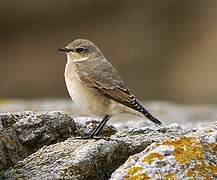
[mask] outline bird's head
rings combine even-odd
[[[85,39],[77,39],[72,42],[64,48],[58,49],[58,50],[66,53],[67,55],[68,60],[73,61],[81,61],[94,59],[98,58],[103,57],[103,56],[102,52],[98,49],[96,45],[90,41],[89,41]]]

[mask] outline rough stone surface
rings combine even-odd
[[[35,151],[39,148],[45,145],[51,144],[65,139],[76,132],[76,128],[75,124],[73,120],[68,114],[61,112],[22,112],[20,113],[0,113],[0,122],[1,126],[0,135],[0,171],[1,171],[26,157],[28,155]]]
[[[176,138],[168,139],[160,142],[156,142],[151,145],[142,152],[130,157],[127,161],[112,174],[111,180],[122,179],[134,180],[135,179],[201,179],[217,179],[217,124],[209,128],[201,129],[193,133],[190,133],[180,137]]]
[[[26,145],[30,148],[34,150],[35,148],[37,149],[42,146],[57,142],[58,141],[62,141],[69,137],[71,135],[75,135],[76,133],[76,125],[73,120],[68,113],[60,112],[26,112],[23,114],[15,114],[15,118],[19,119],[18,120],[13,126],[16,130],[18,137],[19,141],[24,145]]]
[[[170,126],[156,127],[152,126],[137,129],[125,130],[117,132],[112,138],[116,139],[116,140],[120,141],[120,140],[124,142],[129,146],[132,153],[133,154],[137,153],[143,150],[154,142],[159,142],[169,138],[176,138],[184,135],[193,131],[189,129],[183,129],[179,126],[175,124],[174,124]]]
[[[0,113],[0,179],[85,179],[107,179],[111,178],[111,173],[113,179],[144,179],[150,177],[153,179],[170,179],[187,178],[187,176],[198,179],[204,179],[208,177],[216,178],[216,158],[217,160],[216,133],[217,125],[211,123],[204,128],[188,128],[175,124],[168,125],[169,120],[162,126],[147,125],[146,123],[129,125],[122,118],[119,122],[125,125],[117,129],[112,126],[106,125],[100,135],[104,137],[91,140],[77,139],[84,134],[89,134],[98,124],[100,120],[89,118],[72,118],[69,114],[62,112],[52,112],[32,112],[10,113]],[[216,113],[215,108],[203,111],[214,114],[204,115],[202,113],[196,116],[197,109],[186,107],[177,107],[170,104],[171,110],[161,111],[161,115],[170,118],[174,117],[182,119],[184,124],[186,120],[196,122],[197,117],[201,120],[203,116],[206,123],[215,121]],[[164,109],[167,105],[157,104]],[[158,107],[156,104],[151,107]],[[164,114],[169,111],[172,115],[168,113]],[[182,174],[179,169],[183,170]]]
[[[40,148],[46,145],[54,144],[65,140],[71,136],[82,136],[84,132],[90,133],[96,126],[99,122],[95,120],[92,122],[90,118],[87,122],[82,118],[77,118],[76,123],[74,121],[72,117],[68,113],[62,112],[32,112],[28,112],[10,113],[0,113],[0,176],[2,171],[18,162],[39,149]],[[105,126],[105,129],[102,130],[102,135],[110,135],[115,133],[116,129],[112,126]]]
[[[99,141],[91,140],[77,140],[70,138],[63,142],[59,143],[42,148],[38,151],[25,159],[16,164],[12,170],[6,172],[5,177],[7,179],[69,179],[108,179],[113,170],[119,166],[125,160],[128,153],[128,148],[123,144],[115,141],[97,140]]]
[[[98,140],[77,140],[72,138],[68,139],[64,142],[59,143],[45,147],[44,147],[35,153],[21,161],[10,170],[6,171],[5,176],[8,179],[28,179],[40,177],[40,178],[50,179],[54,178],[59,179],[109,179],[110,175],[119,166],[124,163],[129,156],[140,152],[154,142],[160,142],[168,138],[174,138],[182,136],[192,131],[182,129],[178,126],[173,126],[169,127],[150,127],[142,129],[137,129],[129,131],[125,130],[117,133],[109,138]]]

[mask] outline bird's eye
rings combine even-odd
[[[83,52],[85,49],[83,48],[76,48],[76,52],[79,53]]]

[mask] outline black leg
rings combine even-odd
[[[100,132],[106,123],[111,117],[112,116],[106,115],[99,124],[90,135],[85,136],[81,137],[77,137],[76,139],[102,139],[99,137],[95,137],[93,136],[97,136]]]
[[[102,120],[100,123],[91,134],[90,136],[92,139],[94,135],[95,136],[99,135],[100,132],[107,122],[111,117],[112,116],[106,115]]]
[[[102,139],[102,137],[95,137],[93,136],[97,136],[100,132],[106,123],[111,117],[110,115],[106,115],[99,124],[90,135],[85,136],[81,137],[77,137],[74,139]]]

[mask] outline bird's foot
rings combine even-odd
[[[105,140],[109,140],[110,138],[109,137],[99,136],[85,135],[86,136],[74,137],[74,139],[88,140],[92,140],[90,139],[97,140],[104,139]]]

